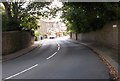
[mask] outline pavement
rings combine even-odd
[[[64,80],[69,79],[75,80],[77,79],[80,81],[97,81],[99,78],[99,81],[110,81],[111,76],[109,75],[109,71],[106,66],[96,54],[91,50],[87,47],[83,45],[73,41],[67,38],[61,37],[63,38],[61,38],[46,40],[44,42],[40,48],[39,47],[15,59],[12,59],[8,61],[3,62],[2,65],[3,69],[1,70],[3,71],[2,76],[3,80],[13,79],[11,80],[18,79],[26,79],[24,80],[31,79],[53,79],[60,79]],[[84,79],[86,80],[81,80]]]
[[[111,73],[115,78],[116,76],[116,79],[120,81],[120,65],[118,61],[119,60],[118,57],[118,51],[107,47],[93,42],[84,41],[80,41],[72,40],[73,41],[76,43],[78,43],[86,46],[92,50],[93,51],[100,56],[100,58],[106,62],[105,64],[107,65],[109,69],[112,73]]]

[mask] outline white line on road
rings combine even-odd
[[[37,64],[33,65],[33,66],[22,71],[18,73],[13,75],[6,78],[4,79],[10,79],[23,73],[34,68],[38,66],[38,64]]]
[[[57,43],[58,47],[60,47],[60,44]]]
[[[58,47],[58,52],[60,49],[60,47]]]
[[[47,60],[51,58],[57,54],[57,52],[56,52],[50,56],[47,58],[46,57]],[[57,43],[58,47],[58,52],[60,49],[60,44]]]
[[[47,58],[45,59],[50,59],[51,58],[58,53],[56,52]]]
[[[24,70],[13,75],[6,78],[4,79],[10,79],[21,74],[34,68],[38,66],[38,64],[36,64],[32,66],[31,67]],[[47,58],[45,59],[50,59],[51,58],[57,54],[57,52],[56,52]],[[57,43],[58,47],[58,52],[60,49],[60,44]]]
[[[58,52],[60,49],[60,44],[57,43],[58,47]]]

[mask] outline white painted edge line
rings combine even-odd
[[[45,59],[50,59],[51,58],[58,53],[56,52],[47,58]]]
[[[23,73],[34,68],[38,66],[38,64],[36,64],[32,66],[31,67],[24,70],[20,72],[18,72],[18,73],[13,75],[6,78],[4,79],[10,79]]]

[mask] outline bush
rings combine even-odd
[[[8,19],[5,14],[2,14],[2,31],[5,32],[3,31],[8,31],[21,30],[21,28],[19,26],[20,23],[14,19],[8,20]]]
[[[26,16],[22,16],[20,26],[22,29],[23,30],[28,30],[35,31],[38,27],[37,22],[36,18],[37,19],[36,17],[28,15],[24,15]]]
[[[7,27],[8,21],[7,17],[3,14],[1,14],[2,16],[2,31],[7,31],[8,29],[8,25]]]

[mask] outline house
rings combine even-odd
[[[53,20],[41,19],[39,23],[40,24],[40,28],[37,30],[43,35],[41,36],[47,35],[48,38],[50,35],[55,35],[57,37],[63,36],[63,32],[67,31],[66,30],[66,26],[64,25],[65,24],[57,20]]]

